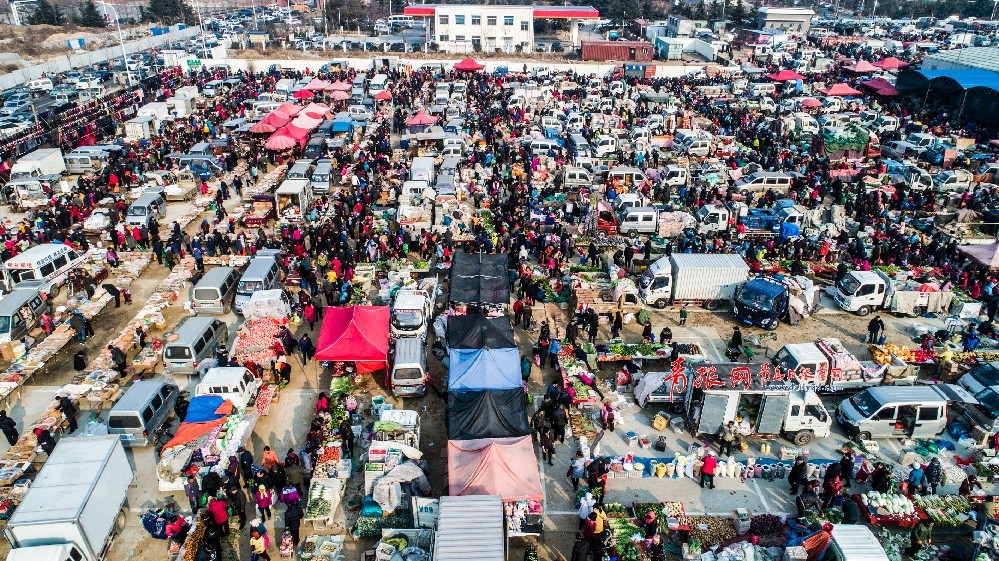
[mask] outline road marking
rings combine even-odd
[[[764,512],[771,512],[771,509],[764,495],[759,487],[755,477],[751,481],[752,486],[755,490],[760,500],[764,507]]]

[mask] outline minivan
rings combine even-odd
[[[286,175],[286,179],[308,179],[311,174],[313,159],[300,159],[295,161],[289,170]]]
[[[175,332],[176,339],[166,344],[164,350],[164,369],[171,374],[180,374],[191,375],[207,370],[204,366],[212,363],[217,349],[220,344],[226,344],[228,340],[228,328],[227,324],[215,318],[201,317],[190,317],[185,320]]]
[[[76,150],[65,156],[66,168],[67,173],[83,175],[94,173],[99,173],[110,159],[110,154],[105,152],[81,151]]]
[[[306,158],[312,159],[321,158],[324,154],[327,147],[326,138],[321,134],[315,134],[309,138],[303,153]]]
[[[217,267],[206,272],[199,282],[193,287],[191,302],[191,308],[195,313],[214,314],[227,314],[231,307],[233,298],[236,292],[239,274],[236,269],[229,267]]]
[[[40,78],[26,82],[25,86],[32,92],[48,92],[52,90],[54,86],[52,80],[48,78]]]
[[[869,388],[842,401],[836,410],[836,419],[844,428],[849,436],[859,441],[874,438],[932,438],[942,433],[948,422],[949,402],[973,403],[974,399],[964,388],[950,384],[937,384],[929,386],[900,387],[890,386]]]
[[[971,370],[959,378],[957,383],[974,396],[986,388],[999,385],[999,362],[989,362]],[[3,300],[0,300],[1,305]]]
[[[0,343],[19,341],[23,337],[29,333],[39,323],[41,315],[47,310],[46,300],[43,300],[38,290],[34,287],[26,288],[14,290],[0,299]],[[42,281],[25,281],[25,283],[40,282]]]
[[[348,113],[353,120],[358,121],[369,121],[374,119],[373,113],[366,107],[362,105],[351,105],[348,109]]]
[[[619,225],[618,229],[621,234],[635,234],[640,233],[651,234],[657,232],[658,228],[658,212],[655,208],[649,207],[631,207],[623,209],[618,218]]]
[[[568,188],[572,188],[576,189],[590,186],[592,182],[592,177],[586,169],[579,167],[566,167],[564,170],[563,181],[563,185]]]
[[[208,82],[204,85],[202,89],[202,93],[207,97],[214,97],[220,93],[222,89],[223,85],[223,80],[214,80]]]
[[[216,395],[230,401],[238,408],[244,408],[254,403],[257,391],[257,384],[249,370],[243,367],[217,367],[209,369],[201,381],[196,387],[195,396]]]
[[[792,178],[789,174],[777,172],[756,172],[740,179],[736,182],[735,187],[744,197],[748,197],[752,193],[763,193],[767,191],[772,190],[779,195],[787,193],[792,184]]]
[[[429,377],[426,371],[426,345],[423,337],[403,337],[396,340],[394,360],[391,377],[391,387],[393,394],[398,397],[415,396],[422,396],[426,394]]]
[[[179,395],[179,387],[170,380],[163,378],[156,378],[149,380],[141,380],[134,383],[108,413],[108,434],[119,435],[123,445],[127,447],[136,447],[147,446],[153,443],[153,435],[158,428],[167,421],[172,414]]]
[[[153,221],[157,221],[165,216],[166,205],[166,201],[162,194],[148,192],[139,196],[128,208],[126,214],[126,224],[129,226],[144,226],[149,227]]]
[[[332,160],[328,159],[319,159],[312,173],[310,180],[312,185],[312,189],[314,193],[325,193],[329,192],[332,182],[332,177],[333,171],[332,164]]]
[[[252,259],[240,278],[236,292],[233,308],[237,313],[242,313],[243,304],[249,301],[254,292],[278,288],[281,280],[280,271],[276,260],[272,257],[259,256]]]

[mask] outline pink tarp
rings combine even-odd
[[[958,250],[971,258],[980,264],[992,270],[999,270],[999,244],[994,243],[986,245],[972,244],[958,246]]]
[[[286,150],[294,147],[295,145],[300,143],[299,141],[285,134],[284,135],[283,128],[282,131],[277,132],[269,138],[265,144],[265,148],[271,150]]]
[[[459,71],[479,71],[484,69],[484,65],[480,64],[473,59],[465,59],[454,65],[454,70]]]
[[[262,121],[255,124],[249,128],[249,132],[258,134],[265,133],[272,133],[276,131],[277,127],[271,124]]]
[[[261,122],[279,128],[284,126],[291,121],[291,117],[283,112],[276,110],[274,110],[262,119]]]
[[[843,68],[854,73],[871,73],[879,71],[880,69],[872,64],[863,60],[851,65]]]
[[[350,99],[350,95],[345,91],[336,90],[331,93],[329,97],[334,100],[338,101],[342,101]]]
[[[887,70],[893,70],[902,69],[910,66],[910,64],[895,57],[889,57],[880,61],[873,63],[874,66]]]
[[[297,105],[294,103],[289,101],[285,101],[275,110],[281,112],[289,116],[294,116],[298,114],[303,108],[303,106]]]
[[[781,82],[791,81],[798,80],[803,80],[805,77],[797,73],[792,70],[783,70],[777,73],[768,74],[767,77],[774,81]]]
[[[406,126],[423,126],[432,125],[439,121],[437,117],[432,116],[421,110],[406,121]]]
[[[854,96],[861,95],[861,92],[851,87],[845,83],[840,83],[821,90],[826,96]]]
[[[292,122],[287,125],[278,132],[297,140],[307,139],[310,134],[311,129],[299,126]]]
[[[324,80],[317,78],[315,78],[304,87],[305,90],[312,91],[323,91],[329,89],[330,84]]]
[[[303,112],[304,113],[300,115],[288,125],[308,130],[312,130],[319,126],[323,122],[323,118],[315,118],[309,116]]]
[[[355,361],[358,373],[372,372],[385,367],[387,363],[389,340],[389,324],[390,312],[388,306],[353,306],[351,307],[327,307],[324,313],[323,322],[316,347],[315,359],[322,361]]]
[[[303,109],[300,115],[302,114],[307,115],[314,118],[322,118],[329,112],[329,108],[327,105],[318,103],[311,103]]]
[[[350,90],[352,86],[348,83],[339,80],[331,83],[329,89],[335,91],[343,91],[345,92]]]
[[[468,440],[452,440],[448,442],[448,473],[449,495],[456,496],[499,495],[506,501],[517,500],[543,500],[543,490],[533,445],[530,436],[505,438]]]

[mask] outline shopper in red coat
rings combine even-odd
[[[715,458],[713,450],[709,450],[703,460],[703,464],[701,468],[701,472],[700,487],[704,488],[706,483],[713,489],[715,487],[713,480],[716,468],[717,468],[717,459]]]

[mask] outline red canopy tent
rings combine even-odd
[[[264,121],[260,121],[249,128],[249,132],[258,134],[265,133],[272,133],[276,131],[277,127],[271,124]]]
[[[330,307],[326,308],[316,350],[315,359],[321,361],[344,361],[355,362],[358,373],[371,372],[384,368],[387,364],[389,341],[389,325],[390,311],[388,306],[354,306],[350,307]]]
[[[310,91],[306,89],[301,89],[293,94],[294,99],[306,100],[310,100],[314,98],[314,94]]]
[[[465,59],[454,65],[454,70],[459,71],[480,71],[484,69],[484,65],[477,62],[473,59],[469,58]]]
[[[421,132],[438,122],[438,117],[432,116],[421,110],[406,121],[406,125],[410,133]]]
[[[284,114],[290,117],[298,114],[303,108],[303,106],[297,105],[294,103],[289,101],[285,101],[274,111],[279,111]]]
[[[887,70],[896,70],[908,67],[910,64],[895,57],[889,57],[874,63],[873,66]]]
[[[877,89],[877,94],[883,96],[890,97],[899,95],[899,91],[893,86],[889,85],[878,90]]]
[[[504,438],[448,441],[448,474],[449,494],[453,496],[473,495],[500,495],[504,501],[525,500],[543,500],[543,491],[537,461],[530,436]]]
[[[844,69],[854,73],[871,73],[876,72],[880,69],[867,61],[862,60],[850,66],[843,67]]]
[[[392,94],[387,90],[383,90],[374,95],[373,99],[377,101],[388,101],[392,100]]]
[[[821,107],[822,103],[818,100],[814,98],[806,98],[801,100],[800,105],[801,107],[812,108]]]
[[[337,81],[330,83],[329,90],[336,91],[349,91],[352,87],[352,85],[343,81]]]
[[[326,90],[330,87],[329,83],[321,79],[317,78],[313,78],[311,82],[304,87],[305,90],[314,91],[322,91]]]
[[[350,99],[350,95],[346,91],[334,90],[329,97],[334,100],[338,101],[342,101]]]
[[[786,69],[781,71],[777,73],[768,74],[767,77],[774,81],[781,82],[791,81],[798,80],[803,80],[805,77],[791,70]]]
[[[827,88],[819,90],[828,96],[852,96],[861,95],[861,92],[851,87],[845,83],[839,83]]]
[[[277,128],[283,127],[291,121],[291,117],[283,112],[276,110],[274,110],[262,119],[260,123],[265,123],[273,126]]]
[[[285,133],[284,129],[275,133],[269,138],[265,144],[265,148],[271,150],[286,150],[294,147],[299,141]]]

